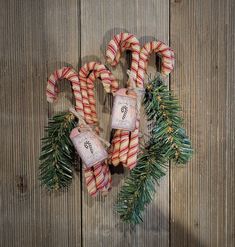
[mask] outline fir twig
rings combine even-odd
[[[152,134],[156,140],[164,144],[162,147],[165,150],[162,150],[165,156],[168,160],[172,160],[179,164],[184,164],[188,162],[192,155],[192,149],[190,141],[186,134],[185,129],[182,127],[183,121],[182,117],[179,114],[181,110],[178,100],[173,96],[171,91],[169,91],[160,76],[159,76],[148,84],[146,91],[146,94],[144,99],[144,103],[148,120],[152,120],[156,123],[152,131]]]
[[[53,116],[49,121],[48,127],[45,128],[46,137],[42,138],[42,145],[40,159],[40,179],[43,185],[47,187],[50,190],[56,190],[61,188],[66,187],[71,183],[72,177],[72,165],[75,151],[72,143],[69,137],[70,132],[76,125],[75,117],[72,113],[66,112]]]
[[[152,201],[155,190],[155,184],[161,177],[165,175],[166,171],[166,161],[164,156],[159,152],[160,148],[155,150],[156,146],[154,147],[149,145],[145,150],[144,154],[139,158],[137,167],[131,171],[130,175],[127,178],[119,194],[118,198],[118,202],[116,206],[116,210],[120,215],[122,220],[128,222],[132,224],[136,224],[142,222],[142,211],[144,211],[146,205]]]
[[[129,176],[124,183],[119,194],[116,209],[123,221],[133,224],[139,224],[142,220],[142,214],[146,206],[152,201],[155,190],[155,183],[166,174],[167,163],[169,160],[173,160],[179,164],[185,164],[190,158],[192,154],[192,150],[190,141],[186,135],[185,131],[182,127],[183,120],[179,115],[180,108],[178,102],[164,84],[160,76],[158,76],[147,85],[146,92],[144,99],[144,103],[148,120],[154,123],[154,127],[151,131],[151,137],[148,144],[139,159],[136,167],[131,171]]]

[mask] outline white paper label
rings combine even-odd
[[[108,153],[107,152],[100,141],[95,134],[90,131],[85,131],[80,133],[75,136],[70,136],[71,139],[80,157],[84,163],[87,167],[90,167],[104,160],[108,157]]]
[[[126,95],[121,95],[117,94],[115,97],[113,106],[111,127],[114,129],[120,129],[125,130],[132,131],[135,129],[136,121],[136,98]]]

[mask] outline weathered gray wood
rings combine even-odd
[[[76,0],[65,1],[62,0],[58,1],[46,1],[45,15],[46,33],[47,66],[47,76],[55,70],[63,66],[72,66],[76,69],[80,59],[80,19],[79,15],[80,9],[80,2]],[[72,183],[67,192],[55,193],[51,194],[50,206],[51,242],[51,246],[77,246],[81,245],[81,200],[80,174],[74,174],[74,178]],[[72,100],[71,88],[68,81],[63,81],[60,85],[60,91],[62,92],[57,102],[50,106],[50,115],[54,112],[68,109],[68,106]]]
[[[82,64],[95,59],[104,62],[104,55],[107,44],[114,35],[122,31],[127,31],[136,34],[142,43],[157,38],[162,40],[168,43],[169,29],[169,2],[160,0],[156,1],[104,1],[106,0],[97,1],[85,0],[81,2],[81,48]],[[157,188],[157,195],[152,205],[147,209],[143,224],[137,227],[136,231],[131,231],[128,227],[122,224],[113,209],[117,196],[117,194],[123,181],[123,175],[113,175],[113,188],[110,194],[105,198],[92,199],[87,195],[86,188],[83,189],[83,217],[82,221],[83,237],[84,246],[163,246],[167,246],[169,241],[169,224],[168,205],[169,201],[168,188],[168,176],[163,180],[160,188]],[[97,100],[99,104],[97,108],[102,127],[104,128],[103,136],[108,139],[110,130],[110,111],[105,112],[106,108],[110,106],[109,102],[106,107],[103,106],[105,98],[102,87],[98,87],[99,92],[99,96]],[[122,58],[122,64],[118,65],[114,73],[117,78],[126,81],[126,61]],[[152,68],[148,72],[156,71],[152,62]]]
[[[229,247],[235,245],[235,233],[234,152],[235,91],[234,70],[235,4],[233,0],[217,1],[194,1],[171,0],[171,4],[164,0],[118,0],[81,1],[77,0],[45,0],[41,1],[23,0],[1,0],[0,5],[0,134],[1,138],[0,169],[0,246],[28,247],[37,246],[90,246],[173,246],[222,246]],[[66,108],[72,96],[68,82],[64,81],[60,83],[61,94],[57,103],[49,106],[46,102],[45,91],[47,76],[57,68],[66,65],[77,66],[81,58],[83,63],[93,60],[104,60],[105,47],[114,34],[124,31],[135,33],[142,43],[156,38],[169,43],[169,25],[171,30],[170,37],[171,45],[176,53],[176,68],[171,80],[171,86],[182,105],[186,128],[193,141],[195,152],[192,162],[184,169],[172,167],[169,175],[162,180],[153,203],[146,210],[144,222],[133,231],[119,221],[118,215],[113,212],[113,206],[124,176],[114,175],[113,189],[107,198],[92,199],[88,197],[84,183],[80,186],[80,174],[76,175],[69,190],[64,192],[50,194],[40,187],[38,179],[38,158],[40,150],[40,138],[44,135],[43,127],[47,122],[47,118],[56,112]],[[102,136],[108,139],[109,116],[111,100],[105,96],[102,87],[98,84],[97,91],[98,112],[104,131]],[[126,62],[124,58],[113,74],[121,81],[126,81]],[[155,72],[154,59],[153,58],[148,73]]]
[[[192,139],[195,152],[193,159],[186,169],[178,169],[172,166],[171,175],[171,246],[234,246],[234,205],[235,201],[234,192],[234,121],[235,117],[234,106],[234,69],[234,36],[235,32],[234,27],[234,1],[211,1],[172,1],[171,8],[171,44],[176,53],[176,68],[172,77],[171,86],[175,91],[181,102],[187,130]]]
[[[40,187],[38,179],[38,158],[40,150],[40,138],[44,135],[43,127],[47,123],[48,107],[45,96],[46,80],[48,75],[63,64],[69,63],[76,67],[79,60],[79,8],[79,1],[75,0],[65,1],[22,1],[1,1],[0,6],[1,39],[0,46],[0,61],[1,96],[0,100],[1,124],[1,175],[0,184],[1,188],[0,225],[0,246],[79,246],[81,242],[80,217],[80,179],[76,178],[68,192],[54,194],[50,194]]]
[[[226,146],[225,157],[226,162],[225,168],[226,174],[223,181],[225,185],[225,193],[226,203],[224,211],[225,223],[225,233],[224,240],[225,246],[235,246],[235,214],[234,210],[235,206],[235,168],[234,164],[235,158],[235,132],[234,128],[235,124],[235,67],[235,18],[234,14],[235,8],[235,2],[231,0],[227,2],[225,13],[226,20],[225,21],[227,31],[225,32],[226,38],[225,38],[227,46],[226,49],[226,66],[227,64],[226,73],[226,110],[226,123],[225,121],[226,135],[222,139]]]

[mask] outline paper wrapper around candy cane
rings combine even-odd
[[[78,127],[73,129],[70,135],[70,139],[71,139],[77,151],[85,166],[89,168],[103,161],[108,158],[108,154],[106,150],[97,136],[94,132],[86,129],[84,130]]]

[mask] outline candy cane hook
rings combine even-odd
[[[65,79],[69,80],[72,83],[73,89],[80,91],[80,86],[79,82],[78,73],[72,68],[68,67],[64,67],[62,68],[57,70],[52,73],[48,79],[47,87],[46,91],[47,101],[51,103],[52,103],[56,100],[58,92],[57,82],[60,80]],[[76,101],[77,108],[82,116],[84,116],[83,111],[82,99],[80,94],[76,97],[77,103]]]
[[[135,82],[137,87],[143,87],[142,81],[137,81],[137,77],[139,62],[140,48],[140,44],[137,38],[133,34],[125,33],[121,33],[115,36],[109,43],[107,48],[106,55],[107,62],[114,66],[119,62],[122,52],[126,50],[132,50],[132,55],[131,70]],[[117,165],[120,161],[125,166],[127,165],[129,168],[133,168],[135,165],[129,166],[128,162],[128,152],[130,152],[129,148],[131,148],[131,154],[138,151],[138,143],[133,147],[133,140],[130,144],[129,135],[130,135],[129,131],[120,130],[116,130],[113,140],[112,145],[112,154],[111,156],[112,164]],[[138,142],[138,134],[136,130],[131,134],[131,138]],[[129,158],[132,159],[133,154]],[[137,122],[137,128],[139,127]]]
[[[86,96],[84,93],[84,87],[83,89],[84,84],[80,83],[78,73],[74,69],[66,67],[62,67],[64,68],[57,70],[49,77],[48,81],[46,95],[47,93],[47,101],[52,103],[56,99],[58,91],[57,88],[57,82],[62,79],[67,79],[72,83],[72,87],[74,92],[76,103],[76,110],[83,119],[84,119],[86,115],[86,123],[89,123],[87,116],[89,112],[86,111],[89,107],[89,101],[86,101]],[[105,163],[102,165],[99,164],[95,165],[93,169],[87,168],[84,169],[86,182],[88,189],[89,194],[93,196],[97,194],[98,191],[101,191],[102,193],[106,193],[110,187],[111,181],[111,175],[109,171],[108,167]],[[114,79],[114,77],[111,77],[114,84],[110,83],[110,88],[114,88],[117,86],[117,82]],[[102,172],[102,176],[98,175]],[[102,82],[105,83],[105,81]],[[97,75],[98,77],[98,72]]]
[[[144,76],[146,72],[150,55],[153,53],[159,54],[161,58],[161,72],[162,76],[166,77],[170,74],[174,67],[174,52],[171,48],[161,41],[153,41],[146,43],[142,48],[140,52],[140,57],[137,78],[138,83],[144,83]]]
[[[161,56],[162,70],[161,72],[162,76],[167,76],[173,70],[174,64],[174,53],[172,49],[167,46],[167,45],[160,41],[153,41],[145,44],[141,50],[137,75],[137,85],[143,85],[144,83],[144,74],[146,73],[148,62],[149,57],[153,52],[157,53]],[[138,145],[139,125],[140,123],[138,118],[137,120],[136,127],[135,131],[131,133],[127,162],[127,166],[131,169],[135,167],[137,163]]]
[[[116,80],[109,70],[102,64],[95,62],[89,62],[82,67],[79,72],[79,78],[81,85],[81,91],[84,109],[84,113],[87,123],[92,124],[97,123],[97,116],[95,107],[94,88],[94,83],[97,78],[100,78],[106,92],[114,92],[118,89],[118,84]],[[88,187],[88,191],[95,188],[90,188],[96,186],[97,190],[99,190],[106,194],[109,189],[111,184],[111,174],[109,170],[108,165],[104,162],[94,166],[93,168],[87,169],[87,173],[90,175],[86,177]],[[96,181],[91,185],[92,180]]]

